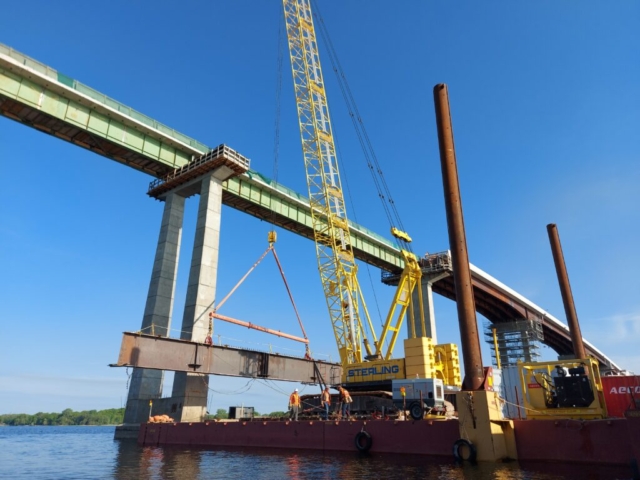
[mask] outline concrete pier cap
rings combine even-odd
[[[200,157],[195,159],[161,178],[150,183],[148,195],[159,200],[165,200],[170,193],[175,193],[185,198],[200,193],[203,179],[210,173],[213,177],[221,182],[248,171],[250,166],[250,160],[224,144],[223,143]]]

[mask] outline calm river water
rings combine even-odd
[[[630,470],[599,467],[581,467],[558,465],[481,464],[460,466],[450,462],[414,456],[345,454],[298,451],[241,449],[209,450],[186,448],[164,448],[138,447],[134,441],[113,441],[114,427],[0,427],[0,478],[40,480],[93,479],[193,480],[201,479],[401,479],[476,480],[591,480],[631,479]]]

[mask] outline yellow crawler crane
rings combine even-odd
[[[358,384],[375,383],[407,378],[404,359],[392,360],[392,354],[406,311],[413,319],[415,314],[411,300],[415,287],[420,284],[422,273],[416,255],[406,250],[401,250],[405,264],[394,298],[388,313],[379,339],[377,338],[358,282],[349,226],[340,178],[335,146],[313,19],[309,0],[283,0],[286,27],[310,204],[319,272],[343,368],[343,383]],[[405,351],[408,347],[412,352],[411,376],[417,375],[421,377],[447,367],[433,362],[434,347],[428,338],[416,338],[414,329],[409,340],[405,340]],[[412,241],[407,233],[392,226],[391,233],[403,243]],[[419,319],[425,332],[422,290],[418,288]],[[365,326],[369,327],[374,344],[367,338]],[[456,379],[460,376],[451,371],[446,378]],[[391,335],[385,352],[385,340]]]

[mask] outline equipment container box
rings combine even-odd
[[[419,401],[422,394],[422,399],[425,405],[429,407],[442,406],[444,403],[444,385],[442,380],[438,379],[402,379],[392,381],[393,400],[395,404],[401,407],[406,402],[406,406],[415,401]],[[404,396],[401,394],[404,387]]]
[[[229,407],[229,411],[228,416],[229,419],[252,419],[254,415],[254,407],[241,407],[237,406],[235,407]]]

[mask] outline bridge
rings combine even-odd
[[[0,44],[0,113],[6,117],[158,178],[166,175],[213,150],[204,144],[181,133],[5,45]],[[275,182],[255,171],[249,170],[244,173],[230,178],[223,182],[222,203],[313,240],[309,200],[292,190]],[[544,343],[560,354],[573,353],[568,327],[536,305],[477,267],[471,265],[472,278],[477,311],[495,324],[520,319],[536,319],[541,321],[544,334]],[[351,222],[352,246],[357,258],[393,275],[402,269],[403,263],[399,250],[392,242],[361,226]],[[452,275],[444,275],[433,284],[433,291],[451,299],[456,300]],[[621,370],[614,362],[592,344],[585,340],[585,349],[607,369],[615,371]]]

